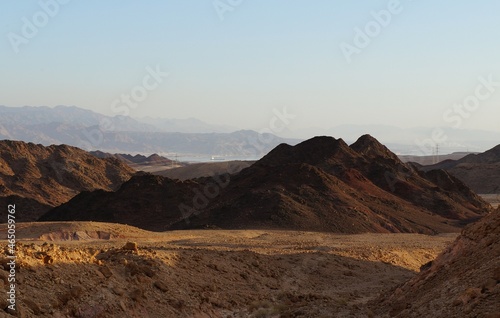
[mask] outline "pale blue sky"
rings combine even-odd
[[[377,20],[370,13],[386,9],[391,1],[277,0],[243,0],[220,19],[212,0],[128,1],[73,0],[59,7],[58,12],[39,27],[36,35],[19,45],[17,54],[10,42],[13,35],[23,36],[24,17],[33,22],[33,16],[43,19],[41,3],[49,3],[57,0],[27,1],[7,0],[0,3],[0,104],[11,106],[36,105],[74,105],[110,115],[116,114],[110,105],[143,81],[148,66],[169,72],[169,76],[129,113],[133,116],[154,116],[172,118],[196,117],[207,122],[254,129],[265,127],[273,116],[273,108],[281,109],[285,104],[296,116],[290,124],[291,129],[310,127],[327,128],[342,124],[385,124],[403,127],[424,126],[451,126],[453,121],[442,119],[445,112],[474,93],[481,77],[500,81],[499,1],[460,1],[400,0],[400,13],[392,14],[390,22],[348,63],[340,48],[341,43],[353,44],[356,28],[362,29]],[[500,131],[500,86],[461,122],[460,128],[476,128]],[[236,0],[220,0],[220,3],[238,3]]]

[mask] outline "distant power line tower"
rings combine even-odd
[[[436,145],[433,150],[433,164],[437,163],[438,161],[439,163],[439,144],[436,144]]]

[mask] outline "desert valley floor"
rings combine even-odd
[[[384,292],[413,277],[422,265],[434,259],[458,234],[447,234],[431,236],[415,234],[364,234],[352,235],[289,231],[240,230],[195,230],[154,233],[123,225],[89,222],[51,222],[47,223],[22,223],[17,226],[19,271],[17,275],[19,298],[24,316],[55,317],[333,317],[374,317],[367,304]],[[138,251],[122,249],[129,241],[137,243]],[[6,226],[2,224],[1,233],[6,232]],[[5,275],[0,282],[5,287]]]

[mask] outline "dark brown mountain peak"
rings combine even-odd
[[[312,165],[316,165],[324,163],[341,162],[358,156],[355,152],[351,150],[347,144],[341,139],[337,139],[327,136],[318,136],[298,144],[295,146],[290,146],[283,143],[274,149],[257,163],[274,166],[277,165],[293,163],[307,163]]]
[[[374,158],[383,158],[395,160],[396,162],[400,162],[399,158],[386,147],[382,144],[375,138],[368,134],[365,134],[358,139],[355,143],[350,146],[350,148],[366,157],[373,159]]]

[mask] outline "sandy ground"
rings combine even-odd
[[[176,163],[172,164],[146,164],[126,163],[136,171],[142,171],[150,173],[158,173],[158,172],[179,168],[184,166]]]
[[[420,266],[433,259],[455,238],[456,234],[429,236],[414,234],[372,234],[346,235],[306,232],[250,230],[238,231],[207,230],[154,233],[123,225],[89,222],[59,222],[55,223],[17,223],[17,313],[24,317],[349,317],[371,317],[372,313],[363,305],[385,291],[415,276]],[[1,270],[0,287],[7,293],[6,272]],[[137,243],[138,249],[122,249],[128,241]],[[0,237],[6,237],[6,224],[0,226]],[[5,252],[6,241],[1,241],[0,246]],[[0,317],[10,317],[0,311]]]

